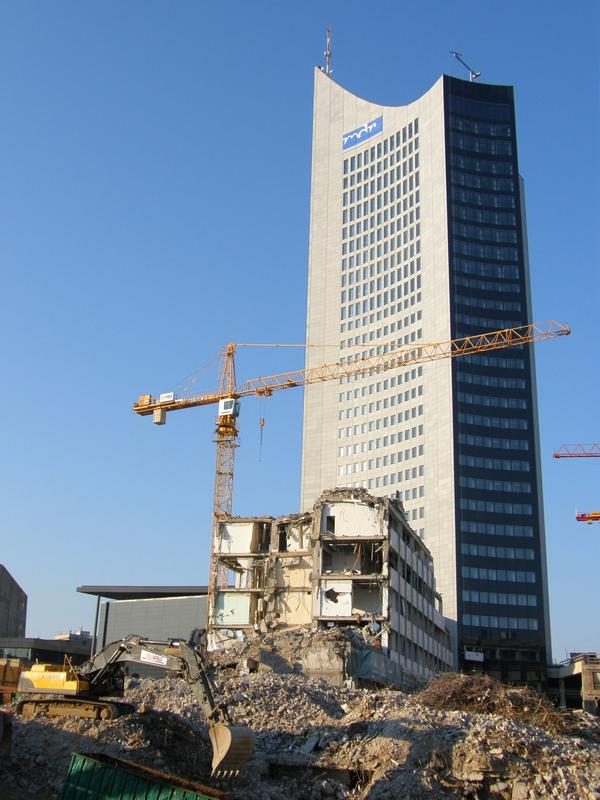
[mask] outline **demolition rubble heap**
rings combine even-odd
[[[14,719],[11,757],[0,759],[0,783],[9,798],[58,798],[72,752],[102,752],[191,780],[219,787],[234,798],[277,800],[284,797],[306,800],[354,798],[364,800],[471,798],[481,800],[598,800],[600,796],[600,721],[587,714],[563,716],[531,690],[503,686],[488,678],[442,673],[418,693],[335,686],[296,671],[298,653],[289,639],[273,650],[290,669],[247,672],[249,653],[240,653],[236,669],[232,652],[216,673],[222,696],[237,724],[248,724],[257,734],[257,751],[235,780],[220,781],[210,778],[211,753],[206,723],[188,686],[175,678],[129,679],[125,699],[135,707],[135,712],[111,722],[86,720]]]

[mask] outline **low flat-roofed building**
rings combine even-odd
[[[561,708],[575,709],[580,708],[592,714],[600,715],[600,653],[571,653],[569,658],[559,664],[548,666],[548,684],[547,691]]]
[[[0,637],[0,658],[12,658],[19,659],[28,666],[36,662],[62,665],[66,655],[70,658],[74,664],[81,664],[90,657],[90,648],[89,643],[83,643],[79,641],[59,639],[46,639],[34,637]]]
[[[78,592],[97,597],[96,618],[92,634],[92,651],[97,652],[109,643],[134,634],[156,640],[164,640],[172,638],[182,638],[187,641],[194,630],[205,629],[207,614],[207,586],[132,586],[84,585],[76,588]]]

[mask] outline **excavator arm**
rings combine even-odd
[[[130,663],[157,667],[176,674],[190,686],[209,724],[209,735],[213,749],[212,771],[221,775],[236,775],[255,749],[255,736],[249,728],[233,725],[227,707],[216,700],[216,690],[200,649],[179,640],[155,641],[134,635],[109,644],[81,665],[61,670],[50,665],[35,665],[31,671],[22,673],[18,690],[25,696],[30,693],[44,693],[71,697],[52,702],[53,715],[91,716],[95,706],[102,706],[102,712],[113,705],[109,702],[94,699],[122,693],[123,666]],[[27,715],[35,712],[35,707],[49,707],[45,701],[24,699],[20,702],[21,712]],[[101,718],[113,718],[100,713]],[[80,707],[85,710],[79,714]]]

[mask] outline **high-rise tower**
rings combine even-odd
[[[531,322],[527,248],[522,182],[519,176],[512,87],[480,84],[444,76],[420,99],[405,106],[380,106],[352,95],[317,68],[315,75],[307,339],[314,347],[307,350],[307,367],[335,359],[335,345],[342,360],[421,342],[442,341]],[[543,682],[550,647],[545,542],[540,475],[533,349],[525,346],[368,376],[355,376],[305,388],[301,507],[308,509],[323,489],[341,485],[363,486],[378,495],[400,494],[414,529],[422,536],[434,557],[437,583],[454,638],[457,664],[466,668],[484,656],[483,669],[507,681]]]

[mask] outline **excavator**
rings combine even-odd
[[[64,666],[37,663],[20,675],[18,687],[21,697],[16,712],[27,718],[41,713],[48,716],[88,718],[110,720],[133,711],[133,707],[112,698],[123,696],[125,668],[130,663],[153,666],[175,673],[191,687],[209,723],[209,735],[213,750],[212,775],[230,776],[236,775],[255,749],[255,736],[249,728],[233,725],[226,705],[217,702],[215,688],[200,647],[178,640],[156,641],[133,635],[124,639],[110,643],[81,665],[75,666],[67,659]]]

